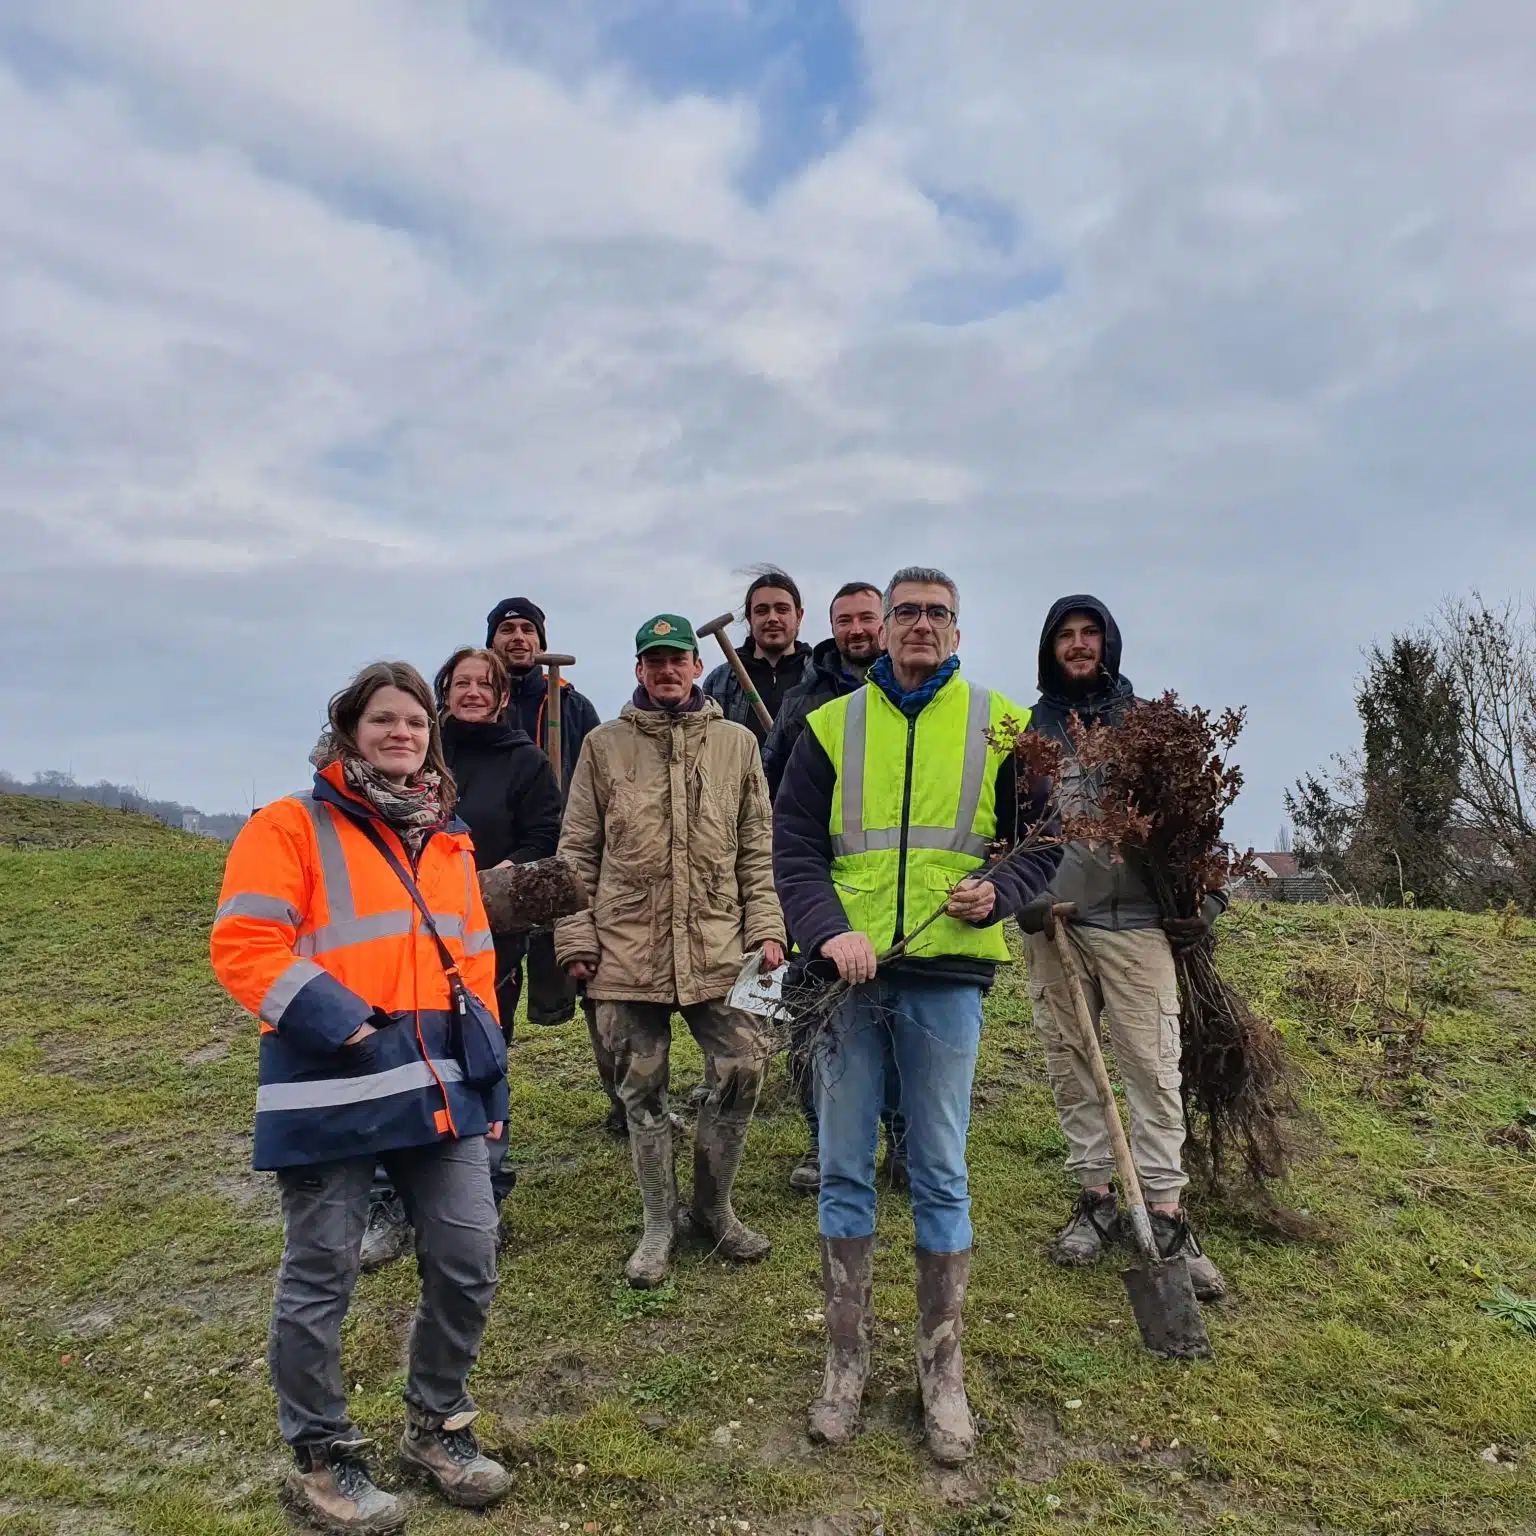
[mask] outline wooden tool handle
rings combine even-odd
[[[713,632],[749,703],[753,708],[765,732],[771,731],[774,723],[773,718],[755,687],[733,643],[723,629]]]
[[[559,663],[551,662],[548,667],[548,678],[546,700],[548,752],[558,789],[563,787],[562,710],[562,687]]]
[[[1115,1166],[1126,1200],[1137,1245],[1145,1259],[1155,1262],[1160,1259],[1152,1235],[1149,1216],[1098,1038],[1088,1007],[1063,921],[1055,924],[1055,946],[1072,1000],[1084,1054],[1090,1064],[1112,1150]]]

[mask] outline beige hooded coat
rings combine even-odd
[[[626,704],[618,720],[598,726],[586,739],[572,781],[558,851],[576,865],[592,898],[592,908],[561,920],[554,932],[559,964],[597,957],[597,973],[586,989],[593,1000],[661,1002],[686,1005],[727,996],[748,951],[770,941],[785,942],[785,926],[773,884],[771,811],[756,740],[748,730],[724,719],[719,705],[708,697],[695,712],[646,711]]]

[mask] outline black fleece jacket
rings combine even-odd
[[[508,859],[520,863],[554,855],[558,844],[561,816],[561,798],[549,760],[524,731],[503,721],[469,724],[447,715],[441,724],[444,754],[459,791],[455,810],[472,831],[477,869],[490,868]]]
[[[791,753],[774,806],[774,879],[788,928],[805,957],[815,957],[825,941],[851,929],[830,873],[832,858],[830,819],[836,775],[833,764],[813,731],[805,730]],[[1061,856],[1059,846],[1042,848],[1014,860],[996,874],[997,899],[985,927],[1014,915],[1047,886]],[[960,956],[903,957],[881,972],[905,978],[990,986],[995,976],[996,962]],[[1017,835],[1019,809],[1014,759],[1011,755],[1000,761],[995,781],[998,841],[1012,843]],[[1050,787],[1043,782],[1032,789],[1029,823],[1044,815]],[[910,914],[913,925],[928,914]]]

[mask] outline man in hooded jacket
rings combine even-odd
[[[509,672],[510,690],[505,716],[507,723],[520,728],[549,756],[548,676],[533,658],[548,649],[546,612],[528,597],[512,597],[501,600],[487,615],[487,646],[500,656]],[[556,961],[552,935],[538,931],[521,941],[527,959],[527,1000],[530,1023],[556,1026],[572,1018],[579,990]],[[590,699],[561,679],[561,782],[563,796],[567,798],[583,742],[601,720]],[[582,1003],[601,1083],[610,1105],[605,1128],[614,1135],[627,1135],[627,1120],[614,1083],[614,1062],[602,1045],[596,1026],[596,1009],[583,996]],[[515,971],[521,972],[522,958],[511,959]]]
[[[1181,1163],[1185,1128],[1181,1096],[1179,997],[1173,952],[1202,940],[1227,904],[1225,893],[1211,893],[1195,919],[1164,919],[1146,877],[1133,859],[1116,860],[1105,845],[1069,843],[1049,890],[1020,912],[1034,1015],[1044,1039],[1049,1077],[1061,1127],[1069,1145],[1067,1168],[1082,1187],[1072,1212],[1051,1251],[1052,1261],[1071,1268],[1095,1264],[1119,1230],[1119,1210],[1111,1184],[1112,1156],[1091,1071],[1079,1048],[1070,988],[1054,942],[1053,904],[1071,902],[1077,908],[1067,927],[1074,964],[1096,1024],[1106,1018],[1131,1118],[1130,1143],[1161,1252],[1186,1256],[1197,1296],[1212,1301],[1225,1295],[1225,1282],[1201,1248],[1179,1203],[1187,1179]],[[1118,726],[1136,701],[1132,683],[1121,673],[1122,635],[1108,606],[1090,594],[1072,594],[1054,603],[1042,628],[1038,665],[1040,695],[1028,727],[1058,740],[1065,751],[1061,790],[1063,814],[1092,814],[1095,788],[1074,762],[1068,721],[1074,714],[1085,725]]]

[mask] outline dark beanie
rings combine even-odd
[[[541,650],[548,650],[545,612],[529,599],[524,597],[505,598],[495,606],[487,616],[487,629],[486,646],[491,647],[497,628],[507,617],[516,616],[532,621],[536,629]]]

